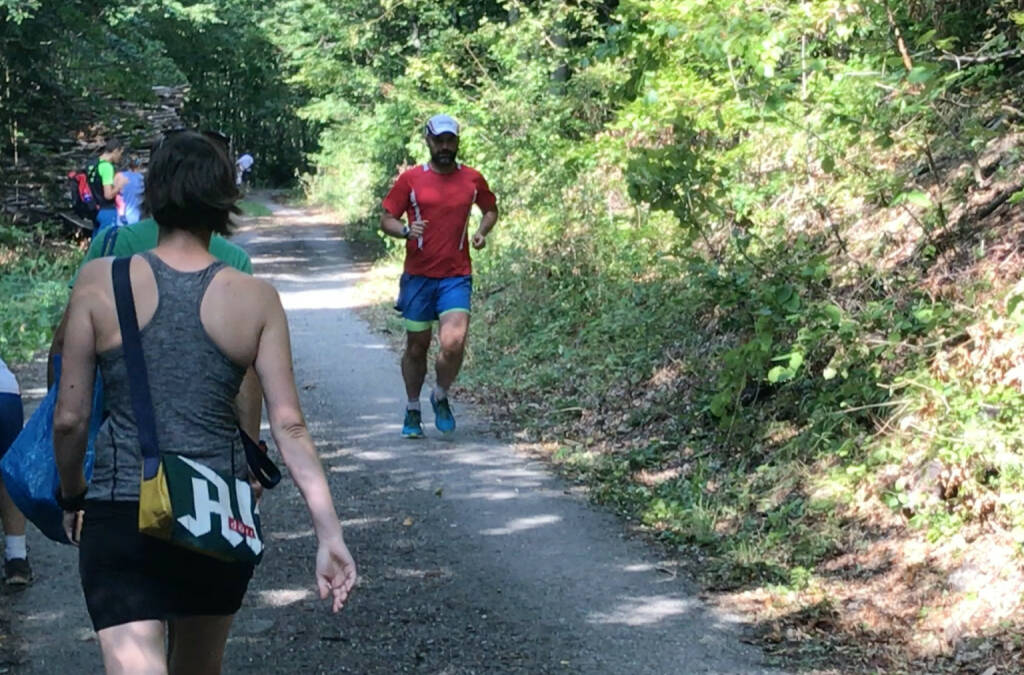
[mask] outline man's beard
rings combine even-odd
[[[457,153],[453,152],[442,151],[440,152],[431,154],[431,161],[437,165],[443,167],[450,166],[455,163],[455,160]]]

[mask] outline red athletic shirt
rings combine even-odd
[[[400,175],[382,203],[383,208],[397,219],[405,215],[411,223],[416,217],[416,204],[421,219],[426,221],[421,250],[417,238],[411,237],[406,243],[405,273],[436,278],[445,278],[471,274],[469,218],[474,201],[485,212],[496,209],[496,199],[483,176],[478,171],[461,164],[453,173],[441,174],[433,171],[427,163],[407,170]]]

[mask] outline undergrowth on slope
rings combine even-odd
[[[0,224],[0,296],[3,300],[3,309],[0,313],[0,353],[7,362],[25,362],[36,352],[49,344],[53,329],[60,317],[68,298],[68,281],[73,275],[83,255],[79,245],[51,233],[50,228],[42,224],[32,230]]]

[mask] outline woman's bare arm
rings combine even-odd
[[[355,564],[344,543],[341,529],[324,472],[301,410],[293,372],[287,320],[276,291],[261,282],[263,297],[259,303],[266,313],[266,320],[261,334],[255,365],[264,393],[272,436],[307,505],[319,543],[317,558],[317,578],[321,598],[332,592],[334,612],[339,610],[356,579]]]

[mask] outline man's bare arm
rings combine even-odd
[[[495,208],[485,212],[477,229],[472,238],[472,244],[475,249],[479,250],[486,246],[486,238],[488,234],[494,226],[498,217],[498,212]]]
[[[496,223],[498,218],[498,212],[496,208],[484,213],[481,219],[480,225],[478,226],[477,233],[485,237],[487,236]]]
[[[381,216],[380,225],[380,229],[387,234],[393,237],[400,238],[415,238],[422,236],[424,227],[427,221],[418,221],[410,223],[407,237],[405,230],[406,226],[404,222],[385,211]]]

